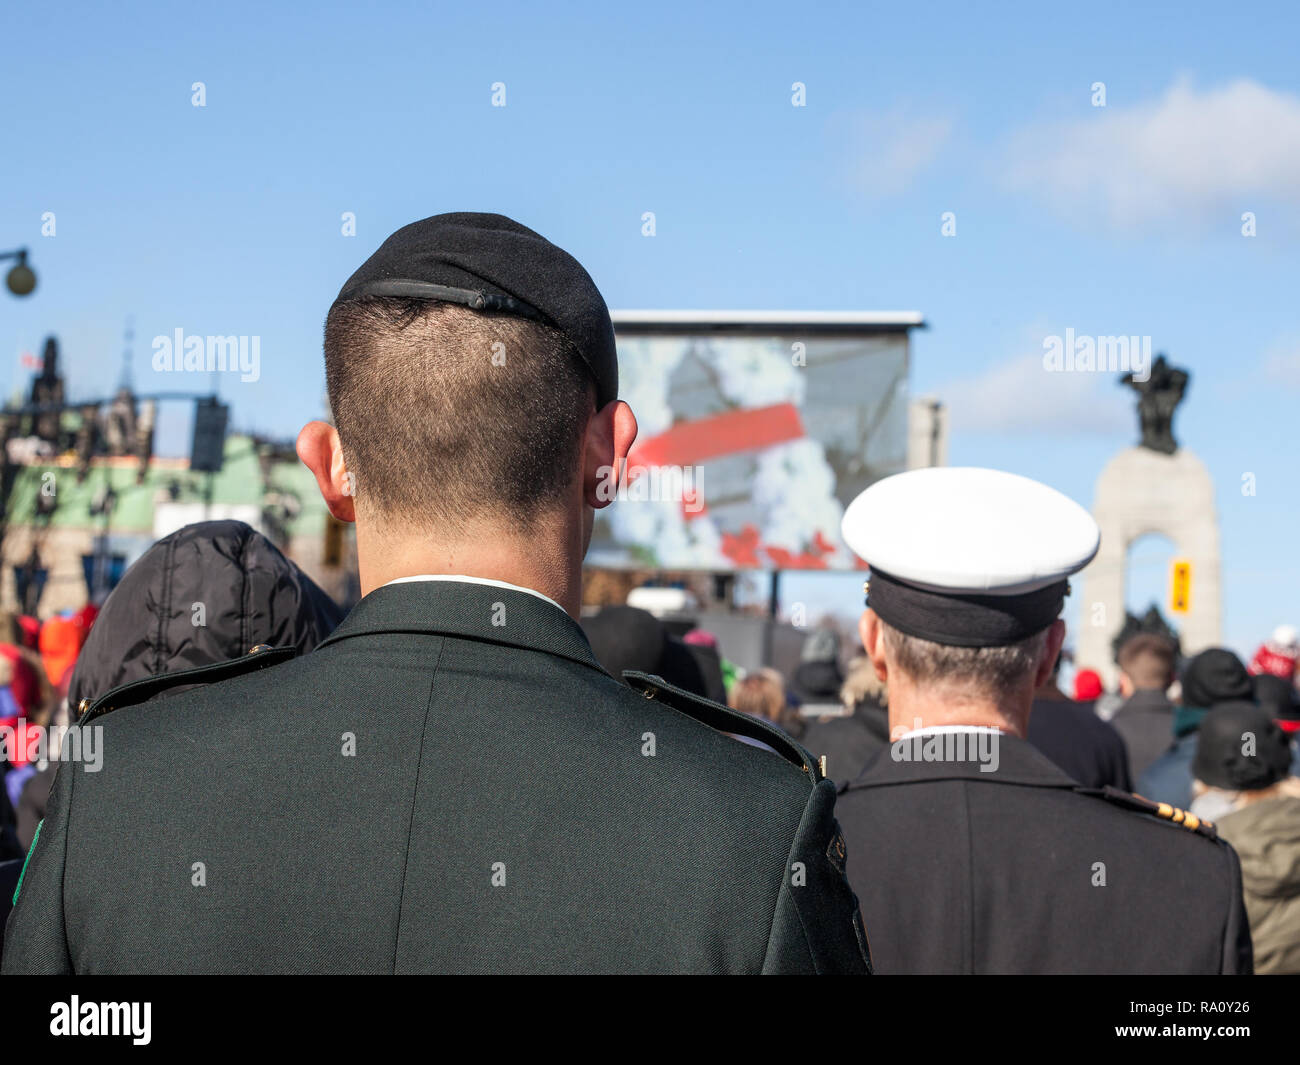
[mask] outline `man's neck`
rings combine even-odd
[[[980,698],[964,698],[943,690],[926,690],[909,687],[899,691],[891,684],[889,698],[889,715],[890,735],[895,738],[908,731],[937,726],[971,726],[995,728],[1024,739],[1029,713],[1028,700],[1023,706],[1013,701],[1002,703]]]
[[[453,539],[425,539],[357,525],[359,576],[363,595],[397,578],[427,575],[463,576],[495,580],[537,591],[558,603],[573,619],[579,617],[581,602],[581,545],[562,546],[562,539],[537,528],[535,536],[524,542],[497,529],[484,528]]]

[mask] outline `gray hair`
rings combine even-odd
[[[1013,644],[988,647],[958,647],[941,644],[902,633],[882,621],[881,627],[885,645],[895,666],[919,684],[959,687],[978,694],[999,698],[1006,697],[1027,683],[1032,686],[1034,675],[1045,654],[1048,628]]]

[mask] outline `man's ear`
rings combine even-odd
[[[1034,690],[1038,688],[1047,681],[1057,660],[1065,638],[1066,628],[1064,620],[1058,618],[1049,628],[1044,650],[1044,655],[1037,668],[1034,679]]]
[[[582,477],[585,503],[595,509],[605,508],[613,501],[617,488],[626,475],[626,459],[637,434],[636,418],[628,404],[622,401],[613,401],[595,413],[589,421],[584,441]]]
[[[859,633],[865,650],[871,662],[877,678],[885,683],[888,679],[888,672],[885,654],[883,633],[878,615],[868,607],[859,619]]]
[[[311,421],[301,430],[296,440],[296,450],[300,459],[314,474],[320,493],[332,515],[338,520],[351,523],[355,521],[355,505],[356,484],[353,474],[347,470],[336,428],[320,421]]]

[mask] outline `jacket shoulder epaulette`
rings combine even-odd
[[[1152,801],[1140,795],[1108,785],[1102,788],[1075,787],[1076,792],[1101,798],[1114,804],[1164,820],[1211,839],[1220,839],[1213,823],[1170,804]]]
[[[755,717],[744,714],[672,685],[659,676],[635,671],[624,671],[622,676],[625,683],[646,698],[663,702],[680,712],[717,730],[746,737],[767,745],[792,764],[809,774],[810,782],[815,783],[825,777],[816,759],[779,729]]]
[[[262,644],[250,649],[248,653],[239,658],[185,670],[148,677],[118,686],[94,700],[83,699],[77,709],[79,725],[117,709],[142,703],[160,694],[181,686],[197,686],[210,684],[244,675],[290,660],[297,655],[293,647],[277,648]]]

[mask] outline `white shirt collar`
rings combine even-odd
[[[996,727],[986,726],[960,725],[935,725],[909,730],[896,737],[891,737],[895,742],[899,739],[921,736],[963,732],[989,732],[1001,735],[1004,731]]]
[[[404,583],[444,581],[476,584],[527,593],[549,603],[568,616],[563,607],[553,599],[534,589],[494,579],[461,575],[439,574],[421,574],[396,578],[387,582],[385,586]]]

